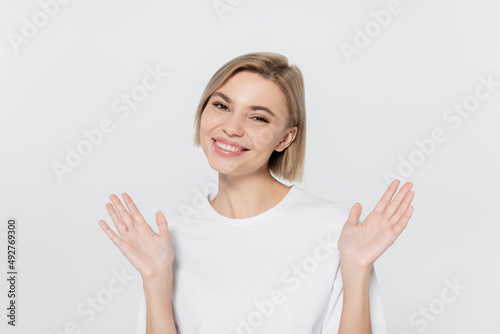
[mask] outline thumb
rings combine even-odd
[[[156,214],[156,222],[159,228],[159,234],[160,236],[167,235],[169,234],[168,225],[167,221],[162,211],[158,211]]]
[[[346,224],[354,226],[356,226],[357,220],[358,220],[360,216],[362,211],[362,207],[360,203],[358,202],[356,202],[352,207],[349,213],[349,215]]]

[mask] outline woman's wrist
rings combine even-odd
[[[360,284],[365,285],[369,283],[371,276],[372,265],[367,265],[358,263],[345,258],[341,257],[340,264],[340,269],[344,285],[344,287],[347,285],[355,285],[359,286]]]
[[[171,289],[173,280],[173,274],[171,270],[166,270],[166,271],[159,273],[156,275],[152,277],[142,277],[143,283],[143,287],[145,291],[155,290],[160,289],[167,289],[170,293]]]
[[[371,269],[373,265],[373,263],[368,261],[367,259],[361,259],[357,256],[352,254],[340,252],[340,264],[344,266],[352,267],[353,268],[357,268],[357,270],[361,272],[366,271],[371,271]]]

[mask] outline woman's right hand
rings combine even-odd
[[[120,200],[116,195],[112,194],[109,197],[118,210],[119,216],[111,203],[106,203],[106,208],[120,236],[115,233],[104,220],[99,220],[99,224],[111,240],[120,250],[130,262],[141,274],[143,281],[151,280],[160,275],[166,274],[170,277],[172,273],[172,266],[174,259],[174,253],[166,219],[161,211],[156,212],[156,222],[159,228],[159,234],[156,233],[144,219],[130,197],[126,193],[122,193],[122,197],[129,211],[129,213]]]

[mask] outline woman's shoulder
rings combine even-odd
[[[328,209],[333,211],[337,211],[341,213],[345,213],[345,211],[349,212],[350,208],[347,203],[336,199],[329,199],[322,196],[314,193],[308,190],[301,187],[297,187],[300,197],[298,204],[302,204],[309,207],[320,208]]]
[[[301,188],[297,197],[296,205],[293,206],[293,212],[287,213],[292,216],[294,221],[300,226],[299,230],[305,228],[308,233],[312,233],[320,237],[324,240],[330,240],[335,243],[338,238],[343,227],[349,215],[349,208],[347,204],[341,201],[333,199],[329,199],[310,191]]]

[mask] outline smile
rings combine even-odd
[[[236,152],[245,151],[245,149],[241,149],[225,144],[221,143],[217,141],[215,141],[216,145],[224,150],[229,151]]]
[[[212,147],[215,152],[220,155],[226,157],[236,157],[241,155],[250,150],[247,149],[237,148],[230,145],[221,143],[213,139],[212,140]]]

